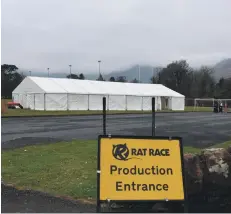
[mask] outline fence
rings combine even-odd
[[[186,98],[185,101],[185,106],[190,107],[190,106],[194,106],[194,99],[192,98]]]
[[[209,98],[205,99],[201,98],[186,98],[185,101],[185,106],[186,106],[190,107],[188,106],[201,107],[213,107],[214,105],[214,101],[217,100],[218,102],[222,102],[223,103],[223,107],[226,103],[228,107],[231,107],[231,99],[217,99]]]
[[[214,98],[210,99],[212,98],[204,99],[197,98],[195,99],[194,100],[194,107],[213,107],[215,102],[215,101],[219,101],[218,102],[223,104],[223,106],[228,105],[226,106],[230,108],[231,106],[231,99],[212,99]]]

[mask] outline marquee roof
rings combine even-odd
[[[62,93],[85,94],[108,95],[106,94],[113,95],[122,95],[145,96],[157,96],[178,97],[184,97],[184,95],[178,93],[168,88],[161,84],[155,84],[133,83],[109,82],[103,81],[83,80],[75,79],[57,78],[35,77],[30,77],[25,78],[20,84],[13,92],[13,94],[34,93]]]

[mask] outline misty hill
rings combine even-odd
[[[114,71],[108,74],[102,73],[104,79],[108,81],[111,77],[117,78],[117,77],[121,76],[125,76],[128,81],[133,81],[136,77],[137,81],[139,78],[138,65],[135,65],[120,71]],[[227,78],[231,77],[231,58],[220,61],[216,65],[215,63],[214,69],[215,71],[214,76],[217,80],[221,78],[222,77]],[[153,74],[153,66],[146,65],[142,65],[141,67],[140,65],[140,78],[141,82],[146,83],[150,83],[150,80]],[[54,73],[50,72],[50,77],[57,78],[65,78],[69,74],[68,71],[66,73],[61,71]],[[96,80],[98,77],[98,70],[94,73],[86,73],[82,71],[86,79],[92,80]],[[46,72],[32,71],[32,76],[44,77],[48,77]],[[26,72],[21,70],[20,73],[23,72],[24,75],[29,75],[29,73],[27,70]],[[158,69],[158,68],[154,67],[154,74],[155,76]]]
[[[125,76],[128,81],[131,81],[135,79],[139,80],[139,70],[138,65],[135,65],[125,70],[121,71],[114,71],[106,75],[104,75],[104,78],[107,80],[109,80],[110,77],[115,77],[115,78],[119,76]],[[150,83],[150,80],[153,75],[153,68],[152,66],[144,65],[142,66],[140,66],[140,81],[144,83]],[[156,75],[157,68],[154,68],[154,75]]]
[[[50,77],[55,78],[66,78],[66,77],[69,73],[60,72],[56,72],[54,73],[50,72]],[[33,76],[42,77],[46,77],[49,75],[46,72],[32,71],[31,75]],[[98,74],[91,74],[93,73],[88,74],[84,74],[84,71],[83,73],[86,78],[87,79],[92,80],[96,80],[98,78]],[[19,70],[19,73],[23,74],[22,73],[26,76],[29,76],[29,72],[24,70]]]
[[[215,63],[214,69],[215,71],[214,76],[217,80],[221,78],[222,77],[227,78],[231,78],[231,58],[220,61],[216,65]],[[116,77],[121,76],[126,76],[128,81],[130,81],[136,78],[138,81],[139,76],[138,69],[138,65],[134,66],[122,71],[114,71],[107,75],[104,75],[104,77],[107,80],[112,76],[116,78]],[[146,65],[144,66],[140,66],[140,74],[141,82],[146,83],[150,83],[150,78],[152,77],[153,73],[153,67],[151,66]],[[154,74],[155,76],[158,69],[159,68],[154,68]]]
[[[48,73],[44,72],[37,71],[33,70],[31,73],[32,76],[41,77],[47,77],[48,75]],[[51,73],[50,71],[50,77],[57,78],[65,78],[67,74],[63,73],[57,73],[59,72],[55,73]],[[21,74],[26,75],[24,76],[28,76],[30,75],[28,70],[25,70],[19,69],[18,73],[19,72]]]
[[[112,76],[116,78],[120,76],[125,76],[128,81],[131,81],[135,79],[136,77],[137,81],[139,77],[138,66],[136,65],[122,71],[114,71],[108,74],[106,74],[102,73],[104,79],[108,81]],[[153,73],[153,67],[151,66],[140,66],[140,78],[141,82],[145,83],[149,83]],[[50,77],[57,78],[66,78],[66,77],[69,73],[58,72],[54,73],[50,72]],[[92,80],[96,80],[98,77],[98,72],[92,73],[83,73],[86,79]],[[32,71],[32,76],[45,77],[49,76],[48,75],[46,72]],[[19,73],[23,73],[24,75],[29,76],[29,72],[24,70],[20,70]],[[154,68],[154,72],[156,72],[158,68]]]
[[[214,76],[218,79],[222,77],[227,78],[231,78],[231,58],[227,59],[221,61],[214,66],[214,70],[215,70]]]

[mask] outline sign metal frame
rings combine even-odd
[[[100,177],[101,171],[100,167],[101,163],[100,164],[101,146],[101,139],[103,138],[112,139],[133,139],[140,140],[144,139],[155,140],[170,140],[168,141],[174,140],[178,140],[180,145],[180,153],[181,167],[182,171],[181,171],[183,186],[184,195],[184,199],[170,200],[138,200],[140,199],[134,200],[113,200],[109,199],[111,204],[112,203],[120,202],[128,203],[151,202],[155,203],[166,202],[180,202],[185,203],[185,209],[187,206],[187,192],[185,176],[184,169],[184,165],[183,148],[182,139],[181,137],[177,137],[155,136],[138,136],[120,135],[99,135],[98,138],[98,146],[97,165],[97,210],[99,213],[101,203],[108,203],[108,201],[106,200],[100,200]]]

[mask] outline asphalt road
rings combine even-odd
[[[73,139],[97,139],[97,136],[103,132],[102,123],[102,116],[98,115],[92,116],[74,116],[56,117],[12,118],[2,118],[2,149],[8,148],[12,148],[26,145],[62,141],[69,141]],[[178,136],[183,137],[183,144],[189,146],[199,147],[201,148],[213,145],[231,139],[231,114],[198,113],[156,113],[156,135],[163,136]],[[144,114],[142,115],[107,115],[107,134],[140,135],[151,135],[151,115]]]
[[[20,118],[2,118],[2,149],[9,149],[26,145],[38,144],[42,143],[62,141],[68,141],[74,139],[97,139],[97,135],[102,134],[102,116],[81,116],[59,117]],[[231,139],[231,114],[195,113],[158,113],[156,116],[156,135],[179,136],[183,137],[183,141],[184,145],[202,147],[213,145]],[[10,187],[6,187],[2,185],[2,212],[41,212],[45,213],[58,212],[95,212],[95,205],[85,204],[54,197],[33,191],[27,191],[17,190]],[[113,134],[136,135],[151,135],[151,115],[114,115],[107,117],[107,133]]]
[[[88,212],[92,213],[96,212],[96,204],[84,203],[80,201],[73,201],[66,199],[51,196],[47,194],[31,190],[18,190],[13,187],[6,186],[2,184],[1,186],[2,192],[1,190],[2,201],[1,199],[2,204],[1,206],[3,214],[4,213],[60,213],[81,213]]]

